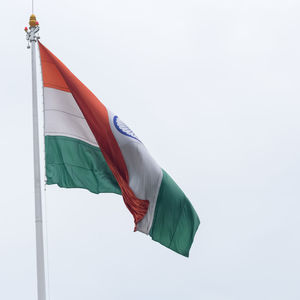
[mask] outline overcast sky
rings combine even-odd
[[[41,41],[57,56],[113,111],[136,133],[156,160],[176,181],[190,199],[199,215],[201,223],[188,259],[173,252],[140,233],[133,233],[133,219],[120,196],[109,194],[95,195],[83,190],[68,190],[48,185],[46,195],[47,239],[50,299],[55,300],[128,300],[150,299],[229,300],[300,299],[299,181],[300,175],[300,107],[299,100],[300,58],[299,54],[300,4],[299,0],[187,0],[183,1],[169,0],[104,0],[98,1],[40,0],[36,2],[36,14],[41,26]],[[1,100],[0,180],[1,184],[0,211],[0,300],[36,299],[35,242],[34,213],[30,52],[26,47],[24,29],[30,14],[31,1],[13,1],[1,1],[2,25],[0,66]]]

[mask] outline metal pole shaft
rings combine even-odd
[[[36,42],[34,39],[31,43],[32,74],[32,98],[33,120],[33,137],[34,171],[34,181],[35,203],[35,214],[36,236],[36,248],[37,270],[37,280],[38,300],[46,300],[46,286],[45,269],[44,250],[43,227],[42,201],[41,188],[40,162],[39,131],[38,109],[37,94],[37,85],[36,62]]]

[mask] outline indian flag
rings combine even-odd
[[[106,108],[86,86],[55,56],[43,45],[39,42],[43,82],[45,135],[46,169],[47,185],[56,184],[61,187],[68,188],[83,188],[97,194],[102,193],[114,193],[122,195],[125,204],[133,216],[136,230],[151,236],[153,240],[185,256],[189,256],[189,251],[199,224],[199,219],[193,207],[183,192],[167,173],[153,159],[140,139],[118,116]]]

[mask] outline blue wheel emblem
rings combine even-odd
[[[115,128],[122,134],[129,137],[134,139],[140,142],[140,141],[133,131],[124,123],[122,122],[118,116],[114,116],[113,121]]]

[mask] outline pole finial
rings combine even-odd
[[[36,17],[33,13],[30,17],[29,23],[30,27],[35,27],[39,24],[36,19]]]

